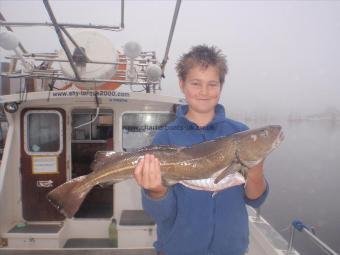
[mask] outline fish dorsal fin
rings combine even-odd
[[[140,148],[133,152],[144,152],[146,153],[154,151],[167,151],[172,150],[176,151],[182,148],[183,147],[179,147],[171,145],[150,145],[142,148]]]
[[[95,160],[96,160],[100,161],[98,160],[108,159],[108,158],[112,160],[114,160],[118,157],[122,157],[120,156],[124,155],[124,152],[107,151],[97,151],[95,155]]]
[[[95,158],[91,165],[92,172],[93,171],[97,171],[97,170],[102,168],[103,165],[107,163],[108,160],[113,161],[118,161],[124,154],[124,152],[106,151],[97,151],[95,155]]]

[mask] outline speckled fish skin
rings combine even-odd
[[[282,130],[281,126],[267,126],[261,128],[240,132],[226,137],[222,137],[215,140],[205,142],[188,147],[162,146],[149,146],[130,153],[100,152],[96,152],[96,157],[91,167],[93,172],[88,175],[79,177],[71,180],[58,187],[50,192],[47,197],[49,201],[68,217],[72,217],[79,208],[86,195],[95,185],[116,183],[133,177],[134,170],[139,160],[146,154],[152,154],[159,159],[160,163],[162,179],[166,185],[172,185],[176,183],[181,183],[192,188],[213,191],[217,191],[226,188],[232,184],[228,181],[223,184],[223,179],[243,168],[245,170],[254,166],[261,162],[269,153],[279,145],[283,138]],[[233,182],[234,186],[241,182]]]

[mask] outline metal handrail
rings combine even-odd
[[[291,225],[291,233],[286,254],[292,254],[293,245],[295,230],[306,233],[311,240],[326,254],[333,255],[340,255],[337,253],[333,250],[326,244],[322,241],[311,231],[310,231],[308,227],[301,222],[303,221],[298,220],[294,220]]]
[[[102,25],[96,25],[91,23],[87,24],[71,23],[58,23],[59,26],[66,28],[89,28],[106,30],[117,31],[122,31],[124,28],[124,0],[121,0],[121,22],[120,26]],[[6,20],[0,12],[0,27],[4,26],[8,29],[6,30],[12,31],[11,27],[9,26],[24,27],[45,26],[49,27],[53,27],[56,25],[52,22],[16,22],[18,21],[12,22],[6,21]],[[23,52],[27,51],[22,47],[20,43],[19,42],[19,46]]]

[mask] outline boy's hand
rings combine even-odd
[[[140,186],[148,191],[148,195],[152,198],[157,199],[162,197],[167,193],[167,188],[162,183],[161,173],[160,168],[160,164],[159,160],[152,155],[146,154],[143,159],[140,160],[135,168],[134,175],[137,182]]]

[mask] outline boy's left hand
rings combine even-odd
[[[264,176],[264,160],[257,165],[249,169],[248,169],[246,182],[245,185],[245,192],[248,199],[256,199],[260,197],[266,189],[266,184]]]

